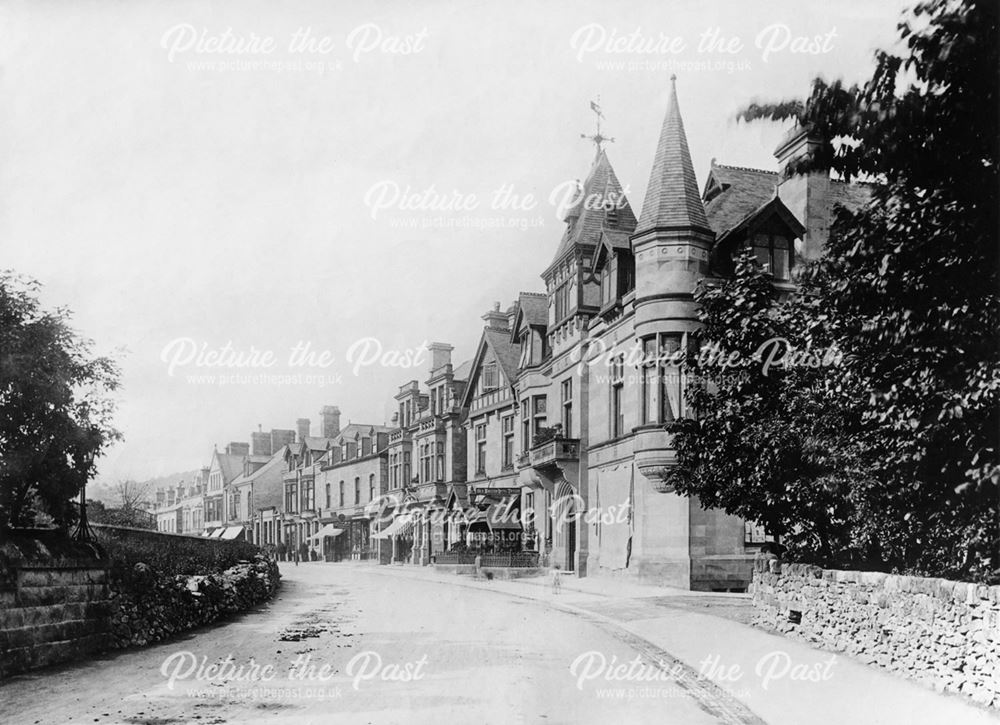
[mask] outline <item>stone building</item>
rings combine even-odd
[[[453,366],[451,358],[452,346],[444,343],[433,343],[428,346],[431,356],[424,391],[415,379],[401,386],[394,398],[397,407],[388,436],[388,481],[379,514],[380,526],[374,538],[382,543],[381,560],[386,563],[407,561],[426,565],[433,556],[446,550],[458,534],[445,521],[445,511],[449,506],[466,500],[466,436],[462,424],[464,409],[462,400],[471,363]]]
[[[326,454],[319,460],[315,480],[319,529],[311,534],[309,543],[325,560],[364,560],[377,557],[377,548],[372,545],[371,533],[378,509],[374,507],[385,490],[388,477],[388,436],[390,428],[380,425],[349,423],[334,439]]]
[[[779,291],[793,289],[795,265],[821,254],[835,205],[855,207],[867,199],[866,187],[839,183],[822,172],[787,178],[775,172],[713,164],[703,191],[699,193],[673,83],[640,215],[635,215],[604,150],[600,148],[572,207],[552,262],[542,274],[545,296],[523,293],[506,313],[497,308],[485,316],[487,321],[466,395],[470,487],[519,488],[525,546],[536,545],[544,563],[581,575],[613,575],[693,589],[744,589],[750,580],[753,555],[763,539],[758,527],[672,492],[666,480],[676,457],[667,425],[693,413],[685,407],[686,379],[669,359],[698,325],[694,294],[699,284],[711,284],[732,273],[734,253],[749,247],[770,272]],[[781,166],[804,153],[815,142],[805,129],[795,128],[775,152]]]

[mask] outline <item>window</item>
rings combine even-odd
[[[602,307],[609,305],[613,301],[612,290],[612,280],[610,271],[610,267],[608,264],[603,270],[601,276],[601,293]]]
[[[484,365],[482,371],[482,391],[487,392],[499,388],[497,376],[497,365],[495,362],[491,362]]]
[[[476,426],[476,473],[485,473],[486,467],[486,434],[487,428],[486,424],[480,424]]]
[[[403,455],[402,478],[402,486],[408,486],[411,482],[411,477],[410,473],[411,469],[411,453],[408,451],[404,451]]]
[[[375,475],[370,473],[369,480],[369,501],[374,501],[376,497],[375,492]]]
[[[761,544],[775,541],[775,537],[767,533],[763,525],[753,521],[745,521],[745,534],[744,541],[745,545]]]
[[[315,509],[315,486],[313,480],[303,481],[302,491],[303,497],[303,510],[309,511]]]
[[[420,445],[419,450],[420,460],[421,482],[424,483],[431,481],[432,458],[431,445],[428,441]]]
[[[624,356],[620,355],[613,358],[611,368],[611,394],[610,409],[611,419],[610,423],[611,437],[616,438],[624,434],[624,412],[623,399],[624,377]]]
[[[354,504],[359,504],[361,499],[361,490],[360,477],[356,477],[354,480]]]
[[[331,485],[330,483],[326,483],[325,490],[325,508],[332,508]]]
[[[570,312],[570,286],[568,281],[556,289],[554,296],[555,310],[555,322],[557,323],[563,320]]]
[[[503,453],[502,464],[503,468],[512,468],[514,464],[514,419],[513,415],[507,415],[502,420],[503,448]]]
[[[572,435],[572,417],[573,379],[569,378],[561,383],[562,423],[563,435],[569,437]]]
[[[436,444],[436,480],[440,482],[445,480],[445,455],[444,442],[438,441]]]
[[[752,247],[758,262],[778,280],[789,280],[789,272],[792,264],[791,247],[788,238],[781,235],[759,233],[754,235],[752,242]]]
[[[521,402],[521,407],[522,445],[522,452],[528,452],[530,448],[531,444],[530,426],[529,403],[528,399]]]
[[[641,377],[642,393],[642,421],[647,424],[666,424],[685,416],[685,409],[683,395],[683,380],[680,366],[680,357],[681,335],[662,334],[657,337],[646,338],[643,342],[643,364]]]
[[[398,467],[398,454],[392,454],[390,457],[390,467],[389,471],[390,481],[390,489],[397,487],[399,474]]]
[[[546,396],[534,396],[532,400],[532,435],[537,435],[542,427],[544,427],[546,420]]]

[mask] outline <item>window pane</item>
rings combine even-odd
[[[770,250],[768,246],[762,246],[754,245],[753,250],[758,262],[765,270],[770,271]]]
[[[790,257],[791,251],[787,240],[783,237],[775,237],[773,257],[773,273],[776,279],[786,279],[789,277]]]

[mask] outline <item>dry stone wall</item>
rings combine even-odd
[[[1000,709],[1000,586],[986,586],[939,579],[868,572],[824,570],[814,566],[784,563],[773,559],[756,561],[751,591],[755,610],[755,624],[832,651],[843,652],[859,660],[931,686],[939,692],[962,693],[980,704]]]

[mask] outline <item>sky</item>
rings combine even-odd
[[[599,98],[608,155],[638,216],[673,73],[699,185],[703,185],[711,162],[776,169],[772,152],[784,129],[774,124],[739,124],[734,116],[749,100],[803,97],[813,77],[859,82],[870,72],[875,48],[893,46],[902,3],[781,1],[498,2],[183,2],[32,0],[0,3],[0,264],[41,281],[43,305],[70,307],[76,329],[121,363],[117,426],[125,436],[99,462],[100,481],[149,478],[207,465],[214,445],[247,440],[252,429],[291,428],[304,416],[318,435],[320,406],[339,405],[343,422],[387,423],[399,385],[428,376],[427,342],[450,342],[456,364],[474,355],[485,313],[497,300],[506,308],[520,291],[543,291],[541,277],[563,232],[559,212],[568,184],[585,176],[594,153],[595,116],[589,104]]]

